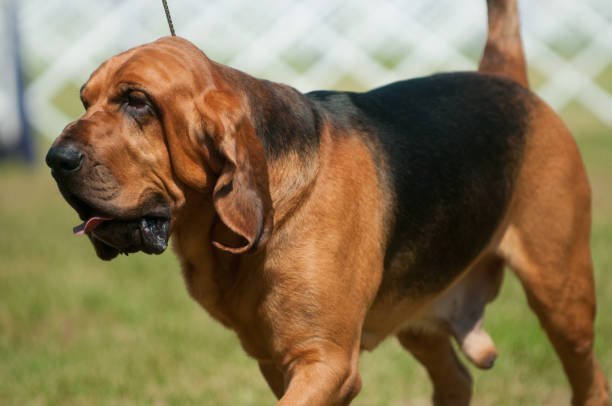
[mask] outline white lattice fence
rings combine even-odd
[[[435,71],[473,69],[484,42],[486,19],[485,0],[379,0],[311,0],[297,1],[275,0],[169,0],[178,34],[192,40],[212,58],[257,76],[287,83],[303,91],[321,88],[365,89],[398,79],[428,74]],[[160,2],[147,0],[98,0],[71,2],[63,0],[24,0],[21,4],[21,20],[28,64],[32,79],[27,94],[35,127],[45,135],[54,136],[79,113],[77,90],[93,69],[114,53],[164,35],[168,32]],[[589,111],[607,126],[612,126],[612,2],[608,0],[523,0],[521,4],[524,40],[534,83],[539,94],[560,111],[572,102]]]

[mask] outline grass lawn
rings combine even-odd
[[[33,169],[7,164],[0,166],[0,405],[45,404],[202,404],[211,405],[272,404],[273,398],[254,363],[245,356],[233,334],[214,322],[188,296],[174,256],[170,251],[158,257],[136,254],[107,263],[98,260],[87,239],[71,236],[71,227],[78,222],[76,215],[61,198],[48,172],[42,164]],[[487,327],[502,354],[493,370],[484,372],[474,370],[476,405],[569,404],[569,390],[559,364],[534,315],[528,310],[524,295],[513,275],[508,273],[500,297],[487,310]],[[582,134],[578,140],[586,160],[594,191],[593,257],[595,261],[599,307],[597,327],[597,355],[607,376],[612,376],[612,205],[612,134]],[[389,340],[374,352],[362,355],[361,363],[364,388],[354,405],[429,404],[430,384],[422,368],[393,341]]]

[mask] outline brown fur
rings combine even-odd
[[[165,38],[111,58],[94,73],[81,93],[87,112],[57,139],[56,148],[71,142],[86,153],[84,167],[57,180],[59,184],[95,210],[118,218],[144,216],[143,206],[154,207],[149,196],[159,195],[171,212],[171,233],[189,293],[213,317],[236,332],[246,352],[258,362],[263,375],[283,405],[347,404],[359,391],[358,355],[362,349],[372,349],[391,334],[425,366],[434,384],[434,404],[467,404],[471,396],[471,378],[456,356],[449,338],[454,337],[468,357],[481,368],[491,367],[497,351],[483,327],[484,307],[498,292],[504,262],[517,273],[527,292],[529,301],[558,352],[572,386],[574,404],[607,404],[606,380],[593,357],[594,290],[588,242],[590,229],[590,190],[574,140],[555,114],[525,89],[513,93],[528,112],[524,134],[525,142],[508,207],[487,244],[465,269],[439,290],[407,295],[405,289],[395,283],[407,270],[384,268],[398,198],[390,186],[391,169],[367,126],[355,127],[323,114],[311,121],[308,109],[299,109],[300,96],[291,88],[258,80],[209,60],[193,44],[178,38]],[[499,8],[489,13],[493,25],[481,69],[526,83],[523,59],[520,47],[499,43]],[[274,147],[264,143],[257,129],[271,127],[300,128],[305,132],[316,131],[317,143],[301,150],[273,151]],[[135,87],[148,94],[156,110],[135,120],[123,117],[121,95]],[[91,236],[99,256],[108,260],[117,253]],[[412,263],[414,251],[404,251],[395,263]]]

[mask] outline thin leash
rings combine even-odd
[[[170,32],[172,36],[176,36],[169,9],[166,0],[162,0],[163,5],[168,24],[169,26]]]

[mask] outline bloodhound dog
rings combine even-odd
[[[528,88],[515,0],[489,0],[489,33],[479,72],[442,74],[394,83],[365,93],[320,91],[303,94],[288,86],[256,78],[214,62],[189,41],[171,36],[121,53],[100,65],[80,91],[85,114],[64,129],[45,158],[64,197],[84,222],[74,230],[89,237],[99,258],[109,260],[124,252],[162,253],[171,235],[189,293],[213,317],[236,332],[245,351],[258,362],[262,373],[282,405],[348,404],[359,392],[358,356],[361,350],[372,350],[386,337],[393,336],[425,366],[433,382],[435,404],[468,404],[471,397],[471,378],[454,353],[451,338],[477,367],[491,368],[497,352],[483,326],[484,307],[497,295],[506,263],[521,280],[529,301],[558,354],[569,381],[575,404],[603,405],[608,402],[607,382],[593,355],[595,300],[590,247],[590,187],[578,149],[563,121]]]

